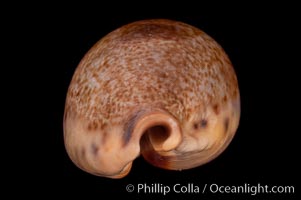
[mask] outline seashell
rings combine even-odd
[[[95,175],[113,178],[122,178],[129,173],[134,159],[141,155],[151,164],[158,167],[171,170],[190,169],[204,164],[212,160],[224,151],[232,139],[238,127],[240,115],[240,99],[237,79],[231,62],[221,47],[209,36],[199,29],[184,23],[170,20],[156,19],[135,22],[124,26],[110,33],[95,44],[84,57],[79,64],[74,74],[67,93],[64,118],[64,139],[67,152],[71,159],[78,167],[87,172]]]

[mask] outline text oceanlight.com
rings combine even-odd
[[[214,183],[210,184],[199,184],[191,183],[183,184],[177,183],[173,185],[166,185],[159,183],[154,183],[150,184],[144,183],[140,183],[135,185],[129,183],[126,187],[127,192],[134,192],[140,194],[161,194],[166,195],[170,193],[179,193],[186,194],[184,193],[193,194],[203,194],[207,193],[218,194],[248,194],[252,195],[263,194],[278,194],[282,193],[287,194],[294,194],[295,190],[294,186],[268,185],[257,183],[259,184],[250,184],[246,183],[241,185],[222,185]]]

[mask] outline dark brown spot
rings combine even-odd
[[[209,122],[205,119],[203,119],[199,122],[197,122],[193,124],[193,128],[196,130],[200,128],[206,128],[208,123]]]
[[[89,132],[90,131],[92,130],[92,126],[91,123],[89,123],[87,128]]]
[[[92,143],[91,146],[91,151],[94,156],[96,156],[98,152],[99,148],[95,143]]]
[[[193,127],[194,127],[195,130],[199,129],[198,128],[199,123],[198,125],[198,123],[194,123]]]
[[[80,95],[80,90],[76,90],[78,91],[73,91],[72,94],[72,96],[77,97],[81,96]]]
[[[100,127],[102,131],[103,130],[104,130],[107,125],[106,123],[102,123]]]
[[[216,115],[218,115],[220,112],[220,106],[218,104],[214,104],[213,106],[213,110]]]
[[[225,95],[222,100],[223,100],[224,104],[225,103],[227,102],[227,96]]]
[[[200,123],[200,124],[202,128],[206,128],[208,123],[208,121],[204,119],[202,119]]]
[[[189,82],[189,79],[186,77],[184,77],[184,82],[187,83]]]
[[[227,132],[229,127],[229,119],[227,116],[224,121],[225,132]]]
[[[165,79],[166,77],[167,79],[167,74],[166,73],[162,73],[161,72],[160,77]]]
[[[98,123],[94,121],[92,122],[90,122],[87,127],[88,131],[93,131],[97,129],[98,127]]]

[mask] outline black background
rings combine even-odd
[[[300,167],[297,163],[300,159],[297,135],[300,134],[297,97],[299,90],[296,69],[300,64],[297,60],[300,50],[294,49],[297,44],[297,38],[296,27],[298,26],[296,12],[280,5],[276,8],[271,7],[243,6],[239,8],[217,10],[211,7],[204,7],[194,14],[183,15],[153,14],[113,14],[103,15],[91,11],[83,13],[79,10],[65,9],[60,9],[49,11],[40,10],[32,17],[20,21],[34,27],[34,31],[24,30],[26,34],[25,45],[33,47],[34,51],[29,57],[30,63],[27,71],[33,75],[33,79],[29,78],[28,82],[31,89],[27,98],[31,109],[27,110],[27,119],[31,121],[34,126],[32,136],[27,144],[30,154],[25,164],[28,169],[26,181],[36,177],[35,186],[29,192],[43,191],[43,194],[56,196],[65,194],[72,198],[82,194],[101,198],[102,193],[110,193],[110,198],[116,198],[117,194],[122,194],[124,198],[132,198],[143,199],[147,194],[128,193],[125,189],[127,184],[145,183],[149,185],[156,183],[172,186],[177,183],[184,185],[190,183],[201,186],[205,184],[217,183],[221,185],[266,184],[271,185],[294,185],[296,194],[298,192],[297,181]],[[194,169],[181,171],[169,171],[156,168],[148,164],[141,157],[135,160],[130,174],[124,178],[116,180],[94,176],[80,170],[69,159],[64,148],[62,123],[66,93],[74,71],[83,56],[99,39],[120,26],[134,21],[153,18],[164,18],[178,20],[200,28],[216,40],[225,50],[233,64],[238,78],[241,96],[241,117],[240,124],[235,137],[229,146],[218,158],[207,164]],[[193,198],[198,199],[221,199],[225,197],[220,194],[179,194],[175,195],[177,199]],[[274,198],[289,199],[297,196],[290,194],[275,194],[273,195],[256,195],[254,199]],[[229,194],[225,196],[237,199],[253,199],[253,196]],[[160,194],[156,194],[156,199],[167,198]],[[39,16],[43,18],[42,22],[36,21]],[[38,113],[33,115],[33,109]]]

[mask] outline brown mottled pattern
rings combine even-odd
[[[203,32],[193,27],[183,23],[166,20],[149,20],[132,23],[110,33],[96,44],[85,56],[79,65],[72,80],[68,93],[67,103],[70,107],[69,111],[92,122],[90,128],[98,127],[95,122],[100,123],[99,127],[107,123],[114,124],[122,123],[133,111],[139,105],[144,105],[163,108],[169,111],[181,122],[189,118],[193,111],[201,109],[216,102],[220,102],[224,99],[232,99],[238,95],[237,88],[237,81],[230,62],[221,47],[211,38]]]

